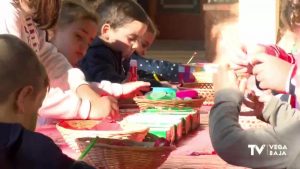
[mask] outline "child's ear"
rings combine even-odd
[[[110,28],[111,30],[110,24],[106,23],[101,27],[101,34],[107,41],[109,38],[109,34]]]
[[[16,103],[18,112],[24,113],[25,112],[26,100],[29,99],[33,99],[29,96],[31,96],[33,92],[33,86],[26,86],[22,88],[17,95],[16,99]]]

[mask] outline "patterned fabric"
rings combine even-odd
[[[31,46],[33,50],[37,53],[39,52],[40,46],[38,37],[36,28],[35,24],[32,19],[31,17],[27,17],[26,19],[25,17],[25,22],[24,27],[27,37],[27,43]]]
[[[267,54],[275,56],[280,58],[281,59],[293,64],[295,64],[295,59],[293,55],[291,54],[286,53],[284,50],[279,47],[275,45],[270,45],[268,46],[264,46],[266,47],[265,51]]]
[[[137,54],[133,54],[131,59],[137,60],[138,64],[138,69],[140,73],[139,73],[140,78],[143,78],[143,76],[152,77],[153,79],[153,73],[157,74],[161,79],[160,80],[175,82],[178,82],[178,70],[179,64],[161,60],[150,59],[140,56]],[[148,73],[151,76],[147,76]],[[141,73],[142,71],[144,74]]]

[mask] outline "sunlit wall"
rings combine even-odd
[[[272,43],[272,44],[276,43],[277,32],[278,28],[279,8],[279,0],[239,0],[239,20],[240,34],[242,42],[247,43],[257,43],[268,44]]]

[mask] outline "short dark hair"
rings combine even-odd
[[[67,0],[63,0],[61,10],[57,24],[58,27],[63,27],[72,23],[76,21],[84,19],[85,20],[90,20],[98,24],[98,18],[96,14],[93,10],[89,10],[85,5],[85,4],[79,2]]]
[[[137,3],[135,1],[131,0],[105,0],[101,3],[100,3],[96,11],[100,18],[100,27],[101,27],[106,23],[110,24],[110,26],[114,29],[118,28],[122,26],[135,20],[139,21],[148,25],[149,20],[147,15],[143,8]]]
[[[43,66],[39,61],[34,51],[24,42],[18,38],[12,35],[4,34],[0,34],[0,77],[1,81],[0,90],[0,103],[4,102],[11,93],[25,86],[30,85],[34,86],[34,93],[49,85],[49,81],[45,70]]]

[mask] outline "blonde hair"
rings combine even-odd
[[[211,31],[210,38],[210,42],[206,47],[207,53],[206,53],[210,60],[208,60],[217,63],[228,62],[230,58],[232,53],[230,52],[233,52],[237,50],[236,48],[240,47],[240,40],[238,26],[238,22],[237,18],[229,18],[218,24],[214,25]]]
[[[25,0],[26,4],[34,13],[32,17],[34,21],[37,25],[39,29],[46,30],[52,27],[56,24],[58,17],[61,3],[60,0]],[[20,7],[20,3],[19,0],[15,0],[14,3],[15,6]]]
[[[156,37],[159,35],[159,31],[156,25],[148,15],[148,20],[149,24],[148,25],[147,32],[149,32],[153,34],[155,38]]]
[[[98,25],[98,18],[94,11],[88,9],[85,5],[85,4],[77,2],[70,0],[64,0],[62,3],[61,11],[57,23],[57,27],[63,27],[69,25],[69,24],[79,20],[90,20],[94,22]]]

